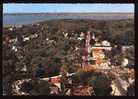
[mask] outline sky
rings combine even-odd
[[[3,4],[3,13],[42,13],[40,12],[48,13],[48,12],[52,13],[57,12],[55,13],[74,12],[130,12],[134,13],[134,4],[106,4],[108,3],[104,4],[78,4],[80,3],[72,4],[55,4],[57,3],[53,4],[33,4],[29,3],[25,4],[24,2],[24,4],[18,3],[14,3],[6,4],[7,3]]]

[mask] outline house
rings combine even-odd
[[[18,37],[11,39],[8,41],[11,43],[16,43],[18,39],[16,38]]]
[[[22,28],[24,26],[22,25],[15,25],[14,29],[15,28]]]
[[[101,42],[101,45],[104,46],[112,46],[109,44],[111,43],[105,40]]]
[[[5,39],[6,43],[7,41],[8,43],[11,38],[8,36],[6,36]]]
[[[84,37],[85,35],[82,31],[80,34],[80,37]]]
[[[126,94],[127,88],[129,85],[127,82],[123,80],[119,77],[117,77],[116,80],[112,81],[112,85],[111,83],[112,90],[111,95],[118,96],[122,96]]]
[[[95,71],[95,66],[93,65],[87,65],[83,67],[83,70],[86,72],[90,72]]]
[[[13,28],[11,27],[8,29],[11,31],[13,31]]]
[[[16,46],[12,46],[12,48],[11,49],[16,52],[18,51],[17,47]]]
[[[49,39],[50,38],[46,38],[47,42]]]
[[[135,70],[134,69],[130,69],[130,75],[131,79],[135,79]]]
[[[133,48],[134,50],[134,46],[130,45],[132,46],[122,46],[122,52],[123,52],[129,49]]]
[[[68,35],[68,33],[63,32],[64,37],[67,37]]]
[[[55,77],[51,77],[49,81],[50,83],[56,86],[60,89],[61,89],[61,77],[57,76],[53,76]]]
[[[80,40],[83,40],[85,36],[83,32],[81,32],[79,37],[76,39]]]
[[[29,41],[31,39],[29,37],[25,37],[24,39],[23,37],[23,41]]]
[[[92,54],[93,58],[98,59],[98,58],[103,59],[104,59],[105,56],[103,51],[101,49],[95,48],[97,49],[92,49]]]
[[[101,46],[101,43],[96,42],[94,45],[97,46]]]
[[[124,67],[128,65],[129,62],[127,58],[124,58],[122,62],[122,66],[124,66]]]
[[[20,92],[21,85],[26,81],[24,80],[19,80],[15,81],[12,85],[13,93],[14,91],[15,95],[24,95],[25,93],[21,91]]]
[[[79,40],[83,40],[85,38],[81,37],[76,38]]]
[[[109,61],[105,60],[105,57],[104,50],[110,50],[113,48],[111,47],[104,47],[98,46],[100,47],[96,46],[98,47],[93,47],[91,48],[93,60],[94,59],[97,61],[95,62],[97,66],[98,65],[101,66],[99,65],[106,67],[108,67],[108,62]]]
[[[71,94],[71,89],[68,89],[65,94],[68,96],[72,95]]]
[[[111,51],[112,47],[108,46],[109,47],[104,46],[100,46],[96,47],[98,46],[94,46],[93,45],[92,50],[107,50]]]
[[[75,50],[78,51],[79,49],[79,47],[75,47]]]
[[[34,33],[36,34],[32,34],[28,37],[31,39],[37,38],[38,36],[38,34]]]
[[[53,84],[50,88],[50,94],[58,95],[60,91],[58,87],[54,85]]]
[[[22,69],[21,70],[21,71],[26,72],[27,70],[27,66],[25,64]]]
[[[132,84],[133,84],[135,80],[131,78],[128,78],[129,83]]]

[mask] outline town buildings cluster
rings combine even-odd
[[[125,95],[125,94],[127,91],[127,87],[131,84],[135,82],[135,76],[134,78],[135,71],[134,73],[134,68],[128,68],[127,69],[128,65],[135,65],[133,64],[129,64],[129,61],[131,61],[127,58],[124,58],[121,65],[117,67],[112,65],[110,59],[106,59],[105,56],[106,56],[104,52],[105,51],[111,51],[113,47],[112,47],[110,42],[106,40],[101,41],[99,42],[98,38],[96,38],[94,33],[89,32],[85,33],[81,32],[79,37],[77,37],[78,41],[79,39],[80,41],[85,39],[85,43],[84,50],[85,53],[84,56],[82,56],[83,61],[81,65],[84,71],[87,72],[100,72],[104,73],[108,75],[111,73],[115,76],[115,80],[113,80],[111,85],[112,89],[111,95],[119,96],[120,95]],[[78,86],[71,88],[70,88],[65,91],[65,94],[69,96],[71,95],[80,96],[91,95],[95,95],[93,87],[88,85],[78,85]],[[62,90],[61,85],[61,81],[62,75],[59,75],[57,76],[45,78],[41,78],[39,79],[48,81],[51,85],[50,90],[50,94],[54,94],[58,95]],[[18,37],[12,38],[9,36],[4,36],[3,39],[3,45],[9,45],[10,49],[16,53],[22,48],[19,46],[18,45],[18,40],[20,39],[16,38]],[[30,95],[27,93],[18,91],[20,90],[20,86],[24,81],[28,82],[32,79],[23,79],[25,80],[21,80],[15,81],[15,82],[12,87],[13,87],[13,92],[17,94],[14,95]],[[27,37],[22,36],[24,42],[31,41],[29,40],[35,39],[39,36],[38,34],[34,33]],[[123,80],[120,76],[119,73],[121,73],[123,71],[131,76],[128,79],[128,81]],[[122,52],[129,50],[134,48],[134,46],[122,46]],[[78,72],[70,74],[68,72],[66,75],[67,77],[71,77],[71,76],[76,74]],[[70,85],[74,85],[73,84],[71,79],[67,79],[67,81]],[[23,66],[22,71],[26,72],[27,70],[26,65]],[[63,34],[65,38],[68,37],[68,33],[63,32]],[[50,43],[51,42],[55,42],[47,38],[46,40]],[[94,44],[90,44],[90,43],[92,39],[95,43]],[[22,55],[17,58],[22,59]],[[11,28],[8,30],[12,31],[13,29]],[[76,50],[80,49],[76,47]],[[121,68],[122,66],[123,68],[123,69]]]

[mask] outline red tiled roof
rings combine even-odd
[[[94,66],[90,65],[86,65],[88,66],[84,66],[84,71],[89,72],[90,71],[94,71],[95,70]]]
[[[56,78],[51,78],[51,81],[49,82],[54,83],[60,83],[61,80],[60,77],[54,77]]]
[[[130,73],[131,78],[133,78],[134,80],[135,76],[135,71],[136,70],[132,69],[131,68]]]

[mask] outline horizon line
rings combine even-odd
[[[7,12],[2,14],[49,14],[47,13],[54,14],[61,14],[61,13],[65,14],[63,13],[68,14],[73,13],[73,14],[77,13],[75,14],[82,13],[88,13],[101,14],[99,13],[103,14],[102,13],[112,14],[116,13],[114,14],[119,13],[123,13],[121,14],[125,13],[129,13],[134,14],[136,12]]]

